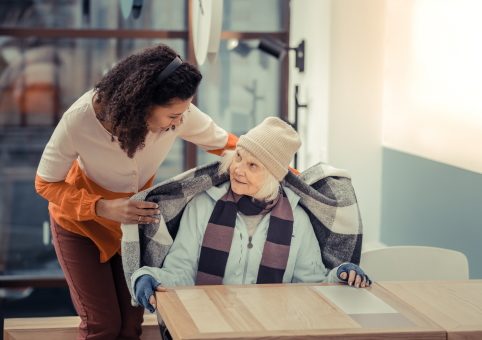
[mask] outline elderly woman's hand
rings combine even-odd
[[[371,283],[369,278],[363,271],[360,267],[351,263],[347,263],[342,265],[338,268],[337,273],[338,278],[348,283],[350,286],[353,285],[357,288],[362,287],[368,287]]]
[[[151,276],[146,274],[141,276],[136,280],[135,287],[135,297],[138,303],[142,306],[147,309],[152,313],[157,309],[156,300],[154,295],[155,291],[164,292],[168,289],[164,287]]]

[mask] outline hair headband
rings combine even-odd
[[[175,59],[171,61],[169,65],[161,72],[157,78],[156,83],[156,85],[158,85],[170,75],[183,63],[181,59],[178,57],[175,58]]]

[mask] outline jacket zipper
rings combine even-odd
[[[249,259],[250,249],[254,248],[253,247],[252,243],[252,239],[256,233],[259,229],[259,227],[262,223],[267,217],[269,215],[266,215],[260,222],[257,227],[253,234],[248,237],[248,241],[246,258],[243,276],[242,284],[245,284],[246,274],[247,274],[247,270]],[[242,221],[245,227],[245,230],[248,230],[247,228],[247,226],[243,219],[240,217],[239,217]],[[248,231],[248,235],[249,235],[249,231]],[[248,246],[251,245],[251,247]]]

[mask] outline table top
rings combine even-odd
[[[418,281],[396,282],[377,282],[378,285],[402,300],[412,308],[423,314],[429,318],[447,331],[448,335],[448,339],[482,339],[482,280],[465,280],[461,281]]]
[[[356,289],[343,284],[311,284],[279,284],[220,286],[171,287],[165,292],[156,292],[160,314],[174,339],[296,339],[331,338],[338,335],[349,335],[350,339],[385,339],[389,335],[398,339],[446,339],[446,331],[421,313],[411,308],[401,300],[383,288],[375,285],[365,289]]]

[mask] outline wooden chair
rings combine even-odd
[[[408,281],[431,280],[469,280],[469,273],[468,260],[464,254],[460,252],[441,248],[417,246],[396,246],[366,251],[362,253],[360,266],[370,278],[373,282],[378,281]]]

